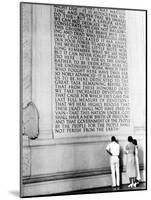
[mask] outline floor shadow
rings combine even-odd
[[[19,191],[15,190],[11,190],[13,191],[9,191],[9,193],[16,197],[19,197]]]

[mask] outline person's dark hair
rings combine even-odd
[[[128,139],[129,142],[133,142],[133,140],[132,136],[129,136]]]
[[[134,146],[135,145],[137,145],[137,140],[135,138],[133,141]]]
[[[112,136],[111,139],[112,143],[114,140],[116,143],[116,137],[114,136]]]

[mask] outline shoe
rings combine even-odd
[[[133,187],[136,187],[136,183],[135,184],[134,182]]]
[[[136,180],[136,186],[140,184],[141,180]]]
[[[132,188],[133,184],[129,184],[128,187],[131,188]]]

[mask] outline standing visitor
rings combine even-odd
[[[119,187],[120,185],[119,167],[119,159],[120,149],[120,145],[118,144],[116,139],[115,136],[112,136],[111,139],[111,143],[108,144],[106,148],[106,150],[110,156],[110,163],[112,178],[112,187]]]
[[[136,171],[135,156],[135,145],[133,144],[133,140],[132,136],[129,136],[128,139],[128,144],[126,146],[126,152],[125,152],[127,155],[127,174],[129,178],[130,184],[127,186],[131,188],[133,187],[136,187],[135,178],[136,180]]]
[[[136,185],[139,184],[140,180],[141,180],[140,175],[139,164],[138,151],[138,146],[136,138],[135,140],[134,138],[133,143],[135,146],[135,156],[136,170]]]

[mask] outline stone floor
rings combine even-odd
[[[59,194],[60,195],[67,195],[80,194],[84,194],[99,193],[111,192],[115,192],[130,191],[145,190],[147,189],[146,184],[144,181],[143,183],[141,183],[135,188],[128,188],[128,185],[127,184],[123,185],[119,188],[105,187],[96,188],[90,189],[80,190],[71,192],[67,192]]]
[[[123,185],[119,188],[112,188],[111,186],[107,187],[102,187],[98,188],[88,189],[81,190],[69,192],[60,193],[47,195],[36,195],[33,197],[47,196],[56,196],[71,195],[89,194],[101,193],[114,192],[132,191],[136,191],[145,190],[147,189],[146,183],[144,182],[142,183],[140,183],[139,186],[138,186],[135,188],[128,188],[128,184],[125,184]],[[30,197],[29,195],[28,197]],[[34,196],[30,196],[32,197]]]

